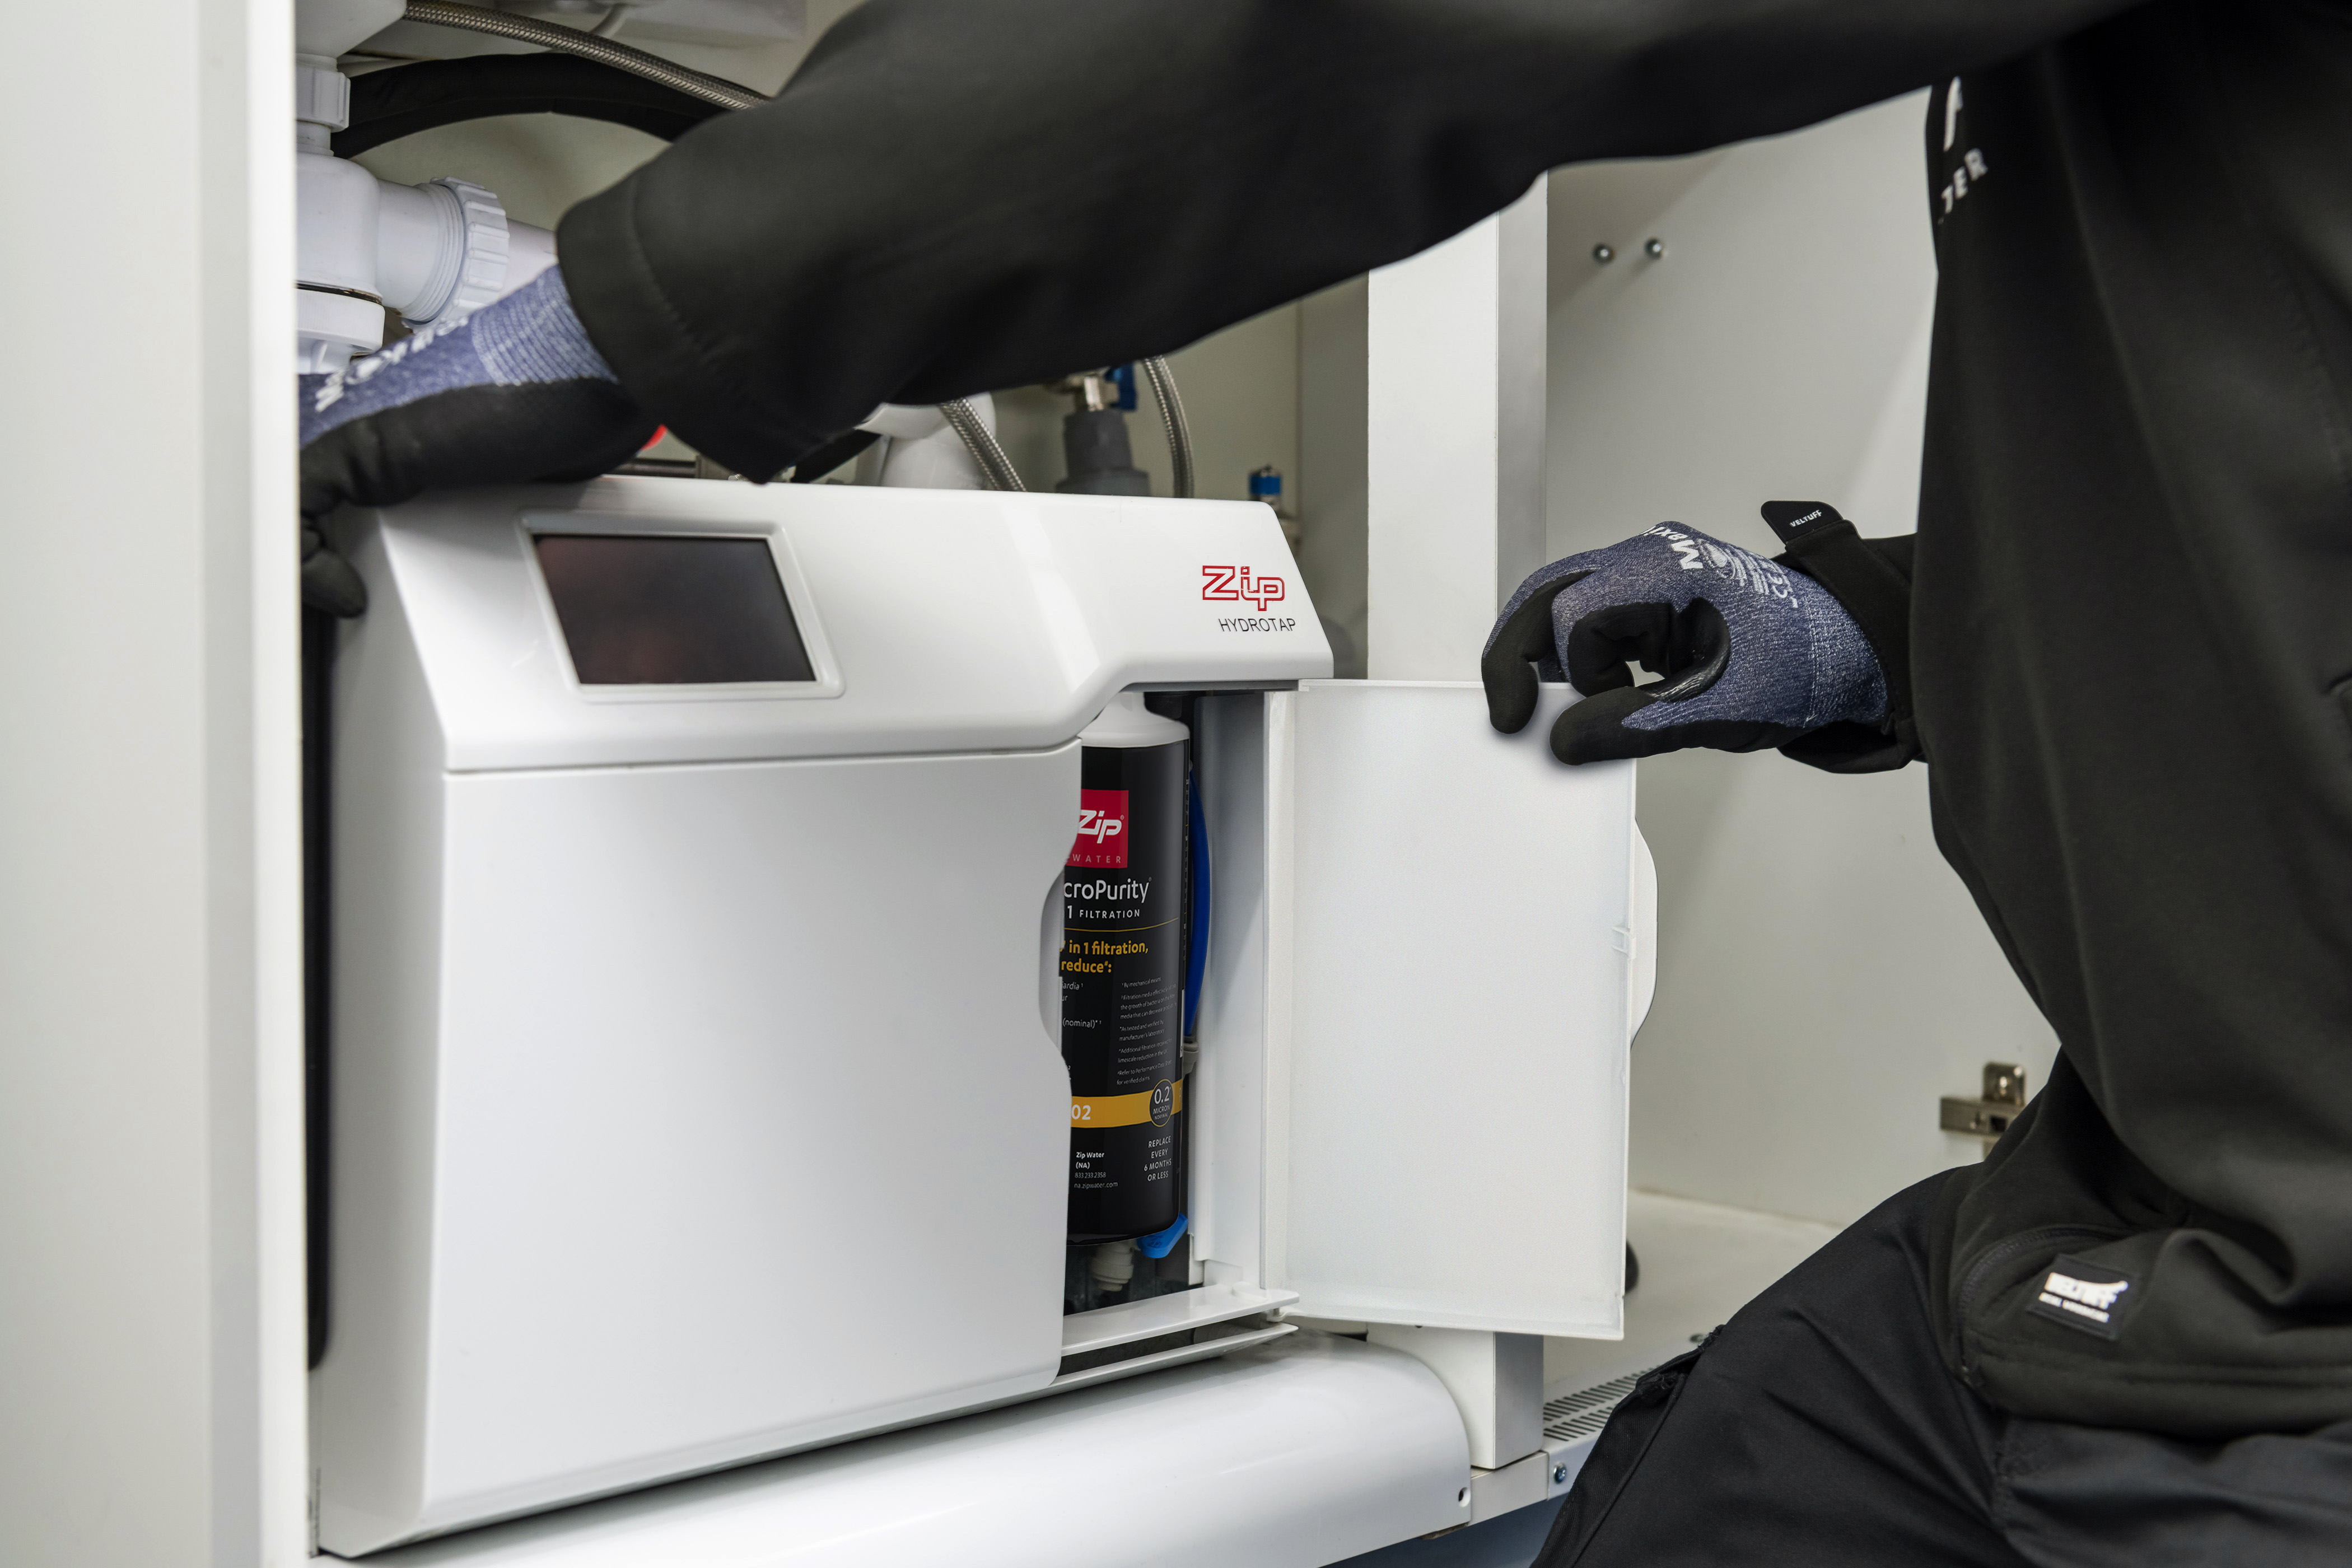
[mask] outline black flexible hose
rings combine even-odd
[[[489,55],[420,62],[368,72],[352,79],[349,127],[332,135],[332,151],[347,158],[417,132],[502,114],[555,113],[622,124],[669,142],[705,120],[729,111],[719,105],[614,66],[564,53]]]

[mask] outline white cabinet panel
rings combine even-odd
[[[1036,1009],[1037,906],[1066,851],[1078,764],[1075,744],[1048,753],[472,774],[424,782],[445,827],[438,843],[399,833],[357,788],[344,796],[337,1027],[334,1331],[313,1384],[321,1543],[344,1553],[1045,1388],[1060,1363],[1067,1078]]]
[[[1269,1011],[1267,1284],[1299,1292],[1299,1312],[1321,1318],[1607,1338],[1621,1326],[1627,1060],[1637,880],[1632,764],[1563,767],[1542,742],[1566,689],[1555,689],[1528,731],[1506,738],[1490,730],[1480,687],[1468,683],[1309,682],[1267,700],[1274,952],[1289,951],[1291,984]]]

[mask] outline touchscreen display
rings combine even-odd
[[[583,685],[626,686],[811,681],[815,678],[766,539],[551,533],[534,536],[537,554],[577,676]]]

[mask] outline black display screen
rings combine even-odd
[[[812,681],[815,677],[767,542],[760,538],[550,534],[535,536],[536,552],[579,680],[584,685],[666,685]]]

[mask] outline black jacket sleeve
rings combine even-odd
[[[2128,7],[2125,0],[874,0],[836,25],[774,103],[708,121],[621,184],[574,208],[558,230],[564,275],[588,333],[634,396],[692,443],[741,473],[769,475],[887,401],[929,402],[1174,349],[1227,323],[1423,248],[1510,203],[1545,169],[1577,160],[1685,153],[1802,126],[2017,53]]]
[[[1826,724],[1782,747],[1780,753],[1832,773],[1880,773],[1927,758],[1912,701],[1910,672],[1910,563],[1916,533],[1900,533],[1893,538],[1856,538],[1849,550],[1839,550],[1836,560],[1801,560],[1793,551],[1772,559],[1816,579],[1861,626],[1886,681],[1886,719],[1880,724]]]
[[[1819,581],[1857,623],[1877,660],[1887,689],[1888,708],[1883,721],[1874,725],[1847,721],[1823,726],[1779,749],[1789,758],[1833,773],[1854,773],[1893,770],[1924,758],[1915,710],[1911,646],[1911,593],[1916,536],[1864,537],[1827,505],[1811,504],[1811,515],[1827,514],[1825,522],[1797,531],[1777,562]],[[1774,508],[1786,502],[1766,507],[1768,521],[1772,520]]]

